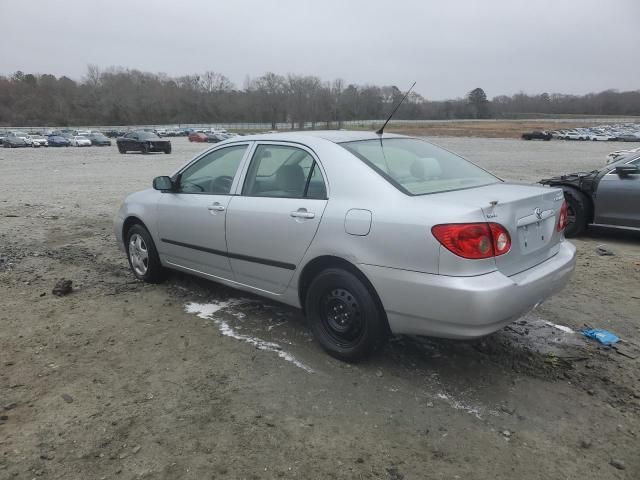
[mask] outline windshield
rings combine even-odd
[[[341,143],[340,145],[365,162],[403,192],[412,195],[421,195],[481,186],[501,182],[498,178],[460,157],[426,141],[412,138],[391,138],[380,140],[366,140]]]
[[[141,140],[155,140],[160,138],[155,133],[143,131],[139,131],[141,132],[137,132],[138,138]]]

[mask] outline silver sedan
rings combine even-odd
[[[303,309],[317,340],[332,356],[349,361],[361,359],[380,347],[391,333],[414,334],[463,339],[487,335],[513,321],[565,286],[575,266],[575,247],[563,238],[568,214],[562,190],[506,183],[470,162],[425,140],[397,135],[339,131],[255,135],[228,139],[203,152],[170,176],[155,177],[152,188],[128,196],[116,216],[115,234],[136,278],[150,282],[160,281],[167,268],[184,271]]]

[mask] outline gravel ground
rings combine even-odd
[[[479,478],[506,479],[640,479],[640,376],[638,367],[640,352],[640,234],[599,228],[578,240],[578,268],[569,286],[527,317],[482,340],[467,343],[397,336],[378,356],[360,365],[341,364],[322,353],[296,310],[208,282],[175,273],[161,286],[136,283],[112,238],[112,217],[126,193],[147,187],[154,176],[169,173],[204,147],[176,138],[172,155],[119,155],[115,147],[0,150],[0,478],[113,479],[311,478],[432,479]],[[505,139],[438,138],[433,141],[463,155],[504,178],[531,183],[549,175],[598,167],[618,144],[587,142],[527,142]],[[585,325],[610,329],[622,338],[620,351],[600,347],[565,329],[577,330]],[[52,296],[51,290],[59,278],[73,279],[73,293],[63,297]],[[605,243],[615,256],[598,257],[594,247]]]

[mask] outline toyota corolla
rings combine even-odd
[[[168,268],[187,272],[303,309],[314,335],[322,347],[335,357],[352,362],[367,356],[383,344],[391,333],[414,334],[463,339],[487,335],[510,323],[565,286],[575,267],[575,247],[563,238],[568,214],[562,190],[507,183],[463,158],[422,139],[390,134],[329,131],[255,135],[229,139],[203,152],[169,176],[155,177],[152,188],[128,196],[116,216],[115,235],[137,279],[158,283]]]

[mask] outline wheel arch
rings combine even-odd
[[[353,274],[361,280],[375,299],[378,308],[384,317],[385,322],[390,333],[390,329],[383,304],[374,286],[368,278],[357,266],[341,257],[333,255],[321,255],[310,260],[303,268],[298,278],[297,286],[299,302],[303,310],[307,291],[314,277],[324,270],[330,268],[341,268]]]
[[[589,209],[587,213],[587,224],[593,223],[594,219],[595,211],[595,205],[592,196],[588,194],[573,184],[561,183],[562,184],[551,185],[562,188],[563,192],[568,192],[566,191],[577,193],[581,195],[585,198],[587,205]]]
[[[149,228],[145,224],[138,216],[134,215],[130,215],[124,220],[122,228],[122,233],[121,231],[123,242],[127,243],[126,242],[126,235],[128,231],[133,225],[138,224],[144,227],[149,232]]]

